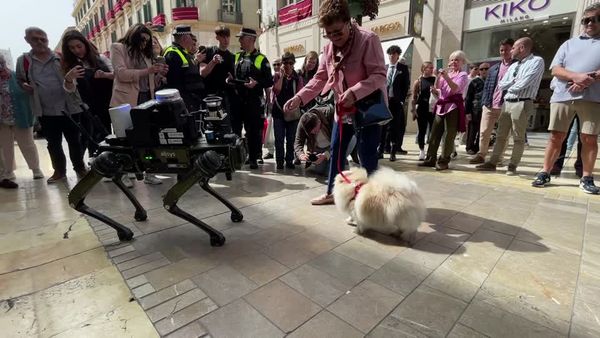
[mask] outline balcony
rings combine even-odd
[[[181,7],[177,8],[172,8],[172,21],[189,20],[198,20],[199,18],[198,8],[196,7]]]
[[[223,11],[222,9],[218,9],[217,13],[218,15],[218,21],[220,22],[237,24],[241,25],[243,20],[243,17],[241,12],[235,12]]]
[[[103,30],[101,29],[105,28],[106,24],[104,19],[100,19],[99,24],[99,30]]]
[[[278,12],[279,21],[280,25],[284,25],[296,22],[312,16],[312,0],[304,0],[281,8]]]
[[[152,25],[155,26],[165,26],[166,24],[166,18],[165,14],[162,13],[152,18]]]

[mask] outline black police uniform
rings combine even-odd
[[[196,111],[202,108],[202,100],[205,96],[204,91],[204,82],[199,72],[199,68],[194,62],[193,57],[182,47],[178,43],[173,43],[173,45],[167,48],[164,53],[165,60],[169,68],[167,75],[167,88],[173,88],[178,89],[182,98],[186,105],[188,111]]]
[[[237,101],[235,108],[245,128],[249,151],[249,158],[250,164],[255,164],[262,151],[262,132],[264,124],[264,106],[265,102],[264,93],[264,89],[269,88],[273,86],[273,81],[270,64],[266,57],[255,49],[250,53],[240,52],[235,55],[234,77],[239,80],[249,81],[250,77],[254,79],[257,83],[255,87],[251,89],[246,87],[242,84],[236,84],[235,87]],[[239,135],[241,134],[241,125],[232,121],[234,132]]]

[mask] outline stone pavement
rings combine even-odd
[[[528,186],[542,159],[545,134],[531,135],[519,176],[506,177],[501,167],[498,173],[476,173],[463,155],[451,163],[452,170],[440,173],[416,167],[416,149],[411,134],[405,138],[410,155],[393,164],[384,159],[381,163],[407,173],[419,183],[428,206],[428,217],[419,230],[418,242],[412,249],[386,236],[358,237],[334,206],[312,207],[307,200],[323,192],[322,180],[304,176],[301,168],[277,173],[271,161],[259,172],[238,171],[230,183],[218,176],[214,187],[238,205],[244,214],[243,223],[231,223],[227,209],[198,188],[193,190],[181,200],[180,206],[224,233],[228,240],[224,247],[210,248],[207,235],[196,227],[167,213],[161,206],[161,197],[173,181],[172,177],[160,186],[148,186],[138,181],[133,190],[148,211],[149,220],[135,223],[129,202],[109,183],[99,184],[86,201],[134,230],[135,241],[120,244],[113,230],[95,220],[80,216],[65,203],[68,187],[76,183],[74,178],[62,185],[48,186],[43,182],[31,181],[28,170],[18,171],[19,191],[0,190],[0,329],[11,337],[107,337],[149,337],[158,335],[172,337],[280,337],[288,334],[292,337],[600,337],[600,196],[587,196],[576,187],[571,160],[567,162],[564,177],[553,180],[554,186],[540,190]],[[41,154],[47,154],[40,141]]]

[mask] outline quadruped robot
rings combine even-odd
[[[240,170],[247,157],[247,148],[244,139],[229,133],[228,113],[223,109],[222,97],[210,96],[204,100],[206,108],[197,112],[188,112],[176,89],[167,89],[156,92],[156,98],[133,108],[130,112],[132,127],[126,130],[126,137],[116,137],[112,134],[99,144],[97,155],[91,164],[91,170],[73,187],[68,196],[70,206],[76,210],[103,222],[117,231],[118,238],[122,241],[130,241],[133,237],[133,232],[125,226],[85,204],[85,197],[103,177],[109,178],[124,193],[135,208],[134,218],[138,221],[147,220],[147,213],[133,194],[121,181],[123,175],[134,173],[139,181],[143,176],[143,172],[177,174],[177,183],[171,187],[163,198],[163,205],[167,211],[199,227],[209,235],[211,246],[222,246],[225,242],[225,237],[218,231],[177,206],[178,200],[193,186],[198,182],[199,186],[230,209],[232,222],[241,222],[244,216],[233,204],[214,190],[208,181],[218,173],[225,173],[227,180],[231,180],[233,171]]]

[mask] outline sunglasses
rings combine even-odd
[[[591,23],[593,23],[595,24],[600,22],[600,15],[596,15],[596,16],[582,18],[581,20],[581,24],[583,25],[587,25]]]

